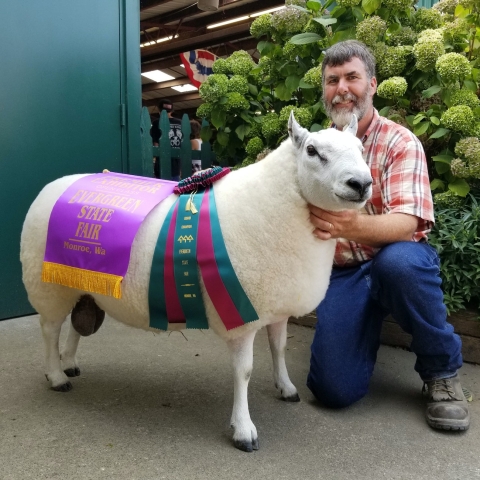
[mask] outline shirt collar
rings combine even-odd
[[[363,145],[367,139],[370,134],[373,130],[380,116],[376,108],[373,108],[373,116],[371,122],[368,127],[364,135],[361,140]]]

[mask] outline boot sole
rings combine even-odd
[[[464,431],[468,430],[469,426],[469,417],[465,420],[460,422],[456,421],[452,422],[447,422],[444,420],[440,421],[436,421],[429,418],[427,418],[427,424],[434,429],[450,431]]]

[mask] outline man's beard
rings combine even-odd
[[[327,102],[323,93],[322,97],[326,113],[336,126],[337,128],[341,129],[350,123],[353,114],[356,114],[358,122],[364,117],[371,105],[370,86],[367,86],[361,98],[357,97],[351,93],[348,93],[344,95],[336,95],[329,104]],[[342,101],[353,101],[353,109],[341,108],[338,110],[334,108],[336,103],[344,102]]]

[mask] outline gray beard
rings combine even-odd
[[[370,88],[368,86],[361,98],[359,98],[349,92],[343,96],[338,95],[334,97],[331,102],[327,104],[324,97],[322,98],[327,115],[339,129],[343,129],[347,125],[349,125],[354,113],[359,121],[364,117],[371,105],[371,101],[369,96]],[[345,111],[345,109],[338,111],[334,109],[335,102],[342,101],[345,100],[353,100],[354,106],[351,111]]]

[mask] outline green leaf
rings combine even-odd
[[[436,172],[440,175],[445,174],[450,171],[450,166],[446,164],[438,162],[436,163],[435,164],[435,168]]]
[[[379,8],[381,4],[381,0],[363,0],[362,2],[362,6],[365,11],[370,15],[374,12]]]
[[[390,106],[385,106],[379,111],[379,115],[385,117],[386,117],[388,113],[392,107]]]
[[[306,7],[314,12],[318,12],[322,6],[320,1],[316,0],[310,0],[306,2]]]
[[[475,94],[477,91],[477,86],[475,82],[470,80],[465,80],[464,83],[465,88],[474,92]]]
[[[417,137],[422,135],[427,131],[430,126],[430,122],[426,121],[428,122],[425,122],[415,126],[414,129],[414,133]]]
[[[280,100],[287,101],[291,99],[292,91],[286,87],[287,86],[283,83],[279,83],[275,89],[275,93],[278,99]]]
[[[300,77],[295,75],[291,75],[286,78],[285,83],[286,87],[292,92],[298,88],[300,80]]]
[[[303,45],[307,44],[314,43],[322,39],[322,37],[321,36],[317,34],[312,32],[307,32],[309,33],[303,33],[295,35],[291,37],[290,42],[296,45]]]
[[[411,86],[412,90],[413,89],[422,81],[428,79],[428,73],[421,73],[415,80]],[[418,72],[414,72],[417,74],[418,74]]]
[[[201,127],[200,136],[203,142],[207,142],[210,141],[213,132],[212,131],[211,127],[209,125]]]
[[[460,4],[456,6],[455,11],[455,16],[458,17],[462,18],[466,17],[470,13],[468,9],[465,8]]]
[[[401,29],[401,25],[397,23],[393,23],[391,24],[390,24],[387,30],[387,34],[391,34],[397,32]]]
[[[432,159],[434,162],[438,162],[443,163],[450,165],[454,157],[449,155],[442,154],[442,155],[433,156]]]
[[[466,196],[470,190],[470,187],[467,182],[463,179],[455,179],[454,181],[449,183],[448,186],[449,190],[453,191],[453,192],[462,197],[466,197]]]
[[[422,92],[422,97],[425,98],[429,98],[433,96],[435,94],[442,90],[442,87],[438,85],[433,85],[433,86],[423,91]]]
[[[312,19],[318,23],[319,23],[325,27],[337,23],[337,19],[335,18],[328,18],[322,17],[320,18],[314,18]]]
[[[223,126],[224,126],[226,118],[226,112],[223,110],[219,108],[215,108],[212,110],[211,121],[212,123],[217,129]]]
[[[413,121],[413,125],[415,126],[416,125],[426,118],[426,115],[422,113],[420,113],[416,115]]]
[[[249,84],[248,83],[249,92],[251,95],[256,96],[258,95],[258,89],[255,85]]]
[[[229,136],[227,133],[223,132],[218,132],[216,137],[219,144],[223,146],[224,146],[228,145],[229,141]]]
[[[314,123],[310,128],[310,132],[315,132],[319,131],[323,129],[322,125],[318,124],[319,123]]]
[[[352,7],[352,12],[354,16],[358,23],[364,19],[364,15],[362,9],[357,6],[353,6],[355,7]]]
[[[407,122],[410,127],[413,127],[413,122],[415,118],[415,116],[413,115],[409,115],[405,117],[405,118]]]
[[[431,182],[430,187],[432,191],[437,189],[444,190],[445,186],[444,182],[442,180],[438,179],[435,179]]]
[[[430,119],[431,123],[432,123],[437,126],[440,125],[440,120],[435,116],[431,116]]]
[[[252,120],[252,117],[248,111],[245,110],[240,113],[240,117],[244,120],[249,124],[251,124]]]
[[[244,137],[248,134],[251,128],[249,125],[242,124],[235,129],[235,131],[239,139],[243,141]]]
[[[275,48],[275,44],[272,43],[267,41],[260,41],[257,46],[257,49],[261,54],[263,56],[267,55]]]
[[[353,28],[349,28],[351,29],[336,31],[332,38],[332,44],[338,43],[338,42],[355,38],[355,29]]]
[[[331,16],[337,18],[338,18],[343,15],[346,11],[346,9],[345,7],[335,6],[330,12]]]
[[[306,89],[310,89],[315,88],[315,86],[310,84],[306,83],[303,78],[300,81],[298,86],[301,88]]]
[[[433,139],[442,137],[449,133],[450,131],[449,129],[441,128],[440,128],[434,132],[429,138],[429,139]]]

